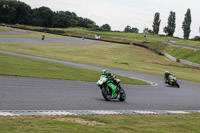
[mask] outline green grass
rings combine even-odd
[[[200,50],[188,49],[182,47],[178,47],[168,46],[167,49],[167,53],[168,53],[173,56],[179,59],[182,59],[193,62],[200,64]]]
[[[173,48],[169,50],[170,45],[165,42],[166,40],[170,40],[175,42],[176,43],[192,45],[196,46],[200,46],[200,42],[199,41],[195,41],[183,39],[179,39],[177,38],[164,36],[154,35],[146,35],[146,38],[144,38],[144,34],[131,33],[115,32],[98,32],[90,31],[86,29],[80,28],[67,28],[69,29],[64,29],[65,31],[75,35],[78,34],[82,35],[83,36],[93,37],[95,33],[101,35],[102,38],[106,40],[111,40],[115,41],[126,42],[137,43],[145,45],[155,49],[163,53],[165,53],[167,50],[170,55],[172,53],[174,57],[181,59],[182,59],[195,62],[196,63],[200,63],[200,54],[197,54],[200,52],[198,52],[191,54],[192,52],[188,48],[176,47]],[[175,52],[172,50],[176,49],[176,55]],[[144,43],[147,42],[149,43]]]
[[[39,32],[31,31],[27,34],[17,35],[0,35],[0,38],[30,38],[41,39],[43,34],[44,36],[45,34],[45,39],[54,39],[65,38],[69,38],[66,36],[61,36],[52,34]]]
[[[145,36],[144,38],[145,34],[137,33],[133,33],[115,32],[104,32],[92,31],[85,28],[48,28],[29,26],[19,25],[16,27],[22,27],[26,29],[35,30],[43,30],[47,29],[51,31],[55,31],[56,30],[65,32],[65,35],[69,35],[69,34],[77,36],[82,36],[92,38],[94,38],[95,34],[99,34],[101,36],[102,40],[108,40],[122,42],[137,43],[145,45],[155,49],[163,53],[164,53],[167,51],[170,53],[174,51],[169,51],[168,48],[169,44],[168,44],[164,41],[169,40],[173,41],[176,43],[187,44],[189,45],[200,46],[200,42],[199,41],[195,41],[183,39],[175,37],[171,37],[160,35],[151,35],[149,34]],[[196,57],[194,58],[198,58],[197,60],[193,60],[195,63],[199,63],[199,59],[200,60],[198,55],[195,54],[188,58],[193,58],[195,55]],[[185,59],[185,55],[184,54],[180,54],[184,56],[175,56],[176,58]],[[185,54],[190,55],[186,48],[185,47],[186,50]],[[178,51],[176,51],[180,53],[181,51],[182,50]],[[192,61],[191,60],[187,60],[190,61]]]
[[[181,43],[185,44],[192,45],[200,46],[200,42],[199,41],[195,41],[189,40],[173,37],[166,36],[160,35],[154,35],[146,34],[146,39],[145,36],[144,38],[145,34],[139,33],[133,33],[115,32],[104,32],[92,31],[85,28],[52,28],[36,27],[32,26],[16,25],[16,27],[18,27],[33,30],[46,30],[44,29],[52,30],[56,30],[65,31],[67,36],[68,35],[71,34],[71,35],[82,36],[93,38],[94,38],[95,34],[99,34],[100,35],[102,39],[109,40],[117,41],[122,42],[140,43],[142,44],[149,45],[159,50],[160,47],[165,47],[160,45],[165,45],[168,44],[164,42],[167,40],[171,40],[176,42],[177,43]],[[147,41],[150,44],[143,43]]]
[[[145,34],[139,33],[133,33],[115,32],[101,32],[91,31],[84,28],[69,28],[65,29],[62,29],[69,33],[74,34],[78,34],[87,36],[94,37],[95,34],[97,34],[101,35],[102,38],[115,40],[116,39],[123,42],[128,42],[143,43],[147,41],[148,42],[158,44],[166,44],[165,41],[167,40],[171,40],[176,42],[174,43],[180,43],[184,44],[200,46],[200,42],[199,41],[195,41],[178,38],[165,36],[158,35],[154,35],[146,34],[146,35],[146,39],[144,36]]]
[[[143,48],[138,47],[129,45],[114,44],[110,43],[100,42],[95,43],[80,43],[76,44],[72,43],[64,44],[14,44],[0,43],[0,50],[24,54],[32,55],[60,60],[69,61],[97,66],[107,67],[112,68],[137,72],[150,74],[163,76],[165,70],[167,70],[175,74],[178,79],[182,79],[196,82],[200,82],[200,69],[190,67],[179,63],[173,62],[169,60],[163,56],[159,56]]]
[[[0,54],[0,75],[22,76],[31,77],[44,78],[59,79],[74,80],[96,82],[99,78],[101,73],[100,72],[91,70],[68,66],[59,64],[42,61],[18,57],[8,55]],[[117,78],[119,78],[122,80],[122,84],[130,84],[145,85],[148,84],[144,82],[139,80],[133,79],[127,77],[119,76],[117,74]]]
[[[67,36],[63,36],[52,34],[47,33],[43,32],[29,31],[28,30],[27,34],[15,35],[0,35],[0,38],[40,38],[41,40],[42,35],[45,35],[45,38],[48,39],[53,39],[64,38],[68,38]],[[7,32],[11,30],[12,28],[0,26],[0,32]]]
[[[194,41],[182,39],[183,40],[178,40],[174,43],[183,44],[187,44],[196,46],[200,46],[200,41]]]
[[[32,38],[41,39],[42,35],[45,35],[45,38],[48,39],[52,39],[65,38],[69,38],[66,36],[55,35],[53,34],[45,33],[33,31],[29,31],[28,34],[16,35],[0,35],[0,38]]]
[[[43,132],[54,133],[58,132],[77,133],[89,133],[87,132],[96,133],[152,133],[179,133],[177,132],[184,133],[198,133],[200,130],[200,113],[195,113],[193,114],[169,115],[107,115],[101,116],[103,115],[93,116],[95,115],[89,116],[65,116],[59,117],[63,120],[74,117],[83,119],[89,121],[96,121],[105,124],[103,125],[95,125],[93,126],[65,121],[60,121],[54,117],[47,117],[43,118],[35,117],[0,117],[0,132],[4,133],[11,132],[18,132],[23,133],[30,132],[34,133],[39,132]]]
[[[11,30],[12,29],[7,27],[1,26],[0,27],[0,32],[7,32]]]

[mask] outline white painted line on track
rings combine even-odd
[[[19,115],[7,112],[1,112],[0,110],[0,116],[21,116]]]
[[[49,112],[48,111],[46,112],[41,112],[42,115],[76,115],[76,114],[68,112],[60,111],[54,112],[56,111],[51,112],[53,111]]]
[[[136,79],[149,83],[153,86],[158,86],[158,84],[154,82],[149,81],[142,79],[134,77],[129,77],[135,79]]]
[[[136,79],[146,82],[152,85],[151,86],[158,86],[158,83],[152,82],[151,81],[148,81],[140,78],[132,77],[132,76],[130,77],[130,76],[126,76],[126,75],[120,75],[120,76],[129,77],[129,78]],[[119,74],[118,74],[119,75]]]
[[[140,114],[159,114],[159,113],[151,111],[134,111],[135,113]]]
[[[180,111],[167,111],[167,112],[175,114],[183,114],[188,113],[190,112]]]
[[[113,114],[120,114],[118,112],[112,111],[107,111],[109,110],[105,111],[101,110],[103,111],[90,111],[100,115]]]

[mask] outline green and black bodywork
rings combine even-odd
[[[173,87],[178,87],[179,88],[180,87],[175,76],[171,75],[169,77],[169,82],[167,83]]]
[[[125,101],[126,97],[125,91],[121,88],[119,92],[119,85],[116,84],[111,76],[111,78],[106,77],[108,76],[103,75],[99,78],[101,79],[97,81],[97,84],[100,88],[102,92],[102,94],[105,100],[110,101],[112,99],[119,99],[121,101]],[[119,79],[115,80],[119,83],[118,84],[120,83],[120,80]]]

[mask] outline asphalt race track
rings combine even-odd
[[[181,80],[178,81],[181,87],[182,88],[175,88],[167,86],[163,82],[163,77],[119,70],[106,68],[112,73],[145,80],[151,82],[153,86],[149,86],[121,85],[125,90],[127,94],[127,100],[124,102],[120,102],[117,100],[113,100],[109,102],[105,101],[102,96],[99,88],[97,87],[96,82],[87,82],[64,80],[45,79],[33,78],[22,77],[6,76],[0,76],[0,110],[200,110],[200,84]],[[32,58],[45,61],[54,62],[66,65],[70,65],[78,67],[101,71],[103,68],[99,67],[75,63],[56,60],[18,54],[0,51],[0,53],[23,57],[28,58]]]
[[[0,42],[3,43],[41,43],[45,44],[52,43],[84,43],[93,42],[97,42],[96,40],[92,40],[86,39],[82,40],[81,38],[68,38],[52,39],[43,39],[45,40],[39,39],[34,39],[18,38],[0,38]]]

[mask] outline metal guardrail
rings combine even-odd
[[[164,54],[165,56],[166,57],[171,60],[177,62],[179,62],[183,64],[189,65],[195,67],[199,67],[200,69],[200,64],[195,63],[187,61],[182,59],[178,59],[166,53]]]
[[[195,63],[191,62],[181,59],[180,58],[180,63],[185,64],[196,67],[199,67],[200,69],[200,64]]]
[[[134,43],[133,44],[133,45],[145,48],[159,55],[164,55],[159,51],[158,51],[155,49],[145,45]]]
[[[166,57],[171,60],[177,62],[177,58],[174,57],[166,53],[164,54],[165,56]]]

